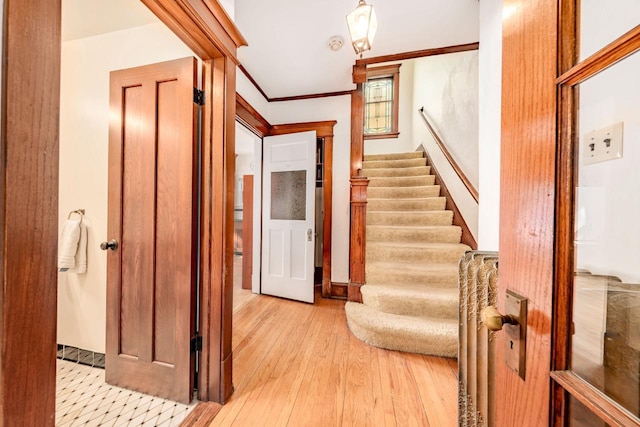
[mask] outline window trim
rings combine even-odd
[[[366,127],[364,130],[364,140],[381,139],[398,138],[399,134],[398,126],[399,118],[399,75],[401,63],[398,64],[395,64],[371,68],[367,67],[366,74],[367,81],[371,79],[378,78],[391,77],[393,81],[393,92],[392,115],[392,127],[391,132],[371,134],[366,134]],[[364,98],[364,106],[366,107],[366,100]],[[363,114],[366,114],[366,108],[363,110]],[[364,119],[363,121],[363,128],[364,126]]]

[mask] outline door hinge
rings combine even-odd
[[[204,91],[194,88],[193,93],[193,102],[198,105],[203,105],[205,104],[204,95]]]
[[[203,337],[198,335],[198,336],[193,337],[190,342],[190,351],[193,353],[202,351],[203,342],[202,338]]]

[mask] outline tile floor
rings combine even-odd
[[[123,426],[132,427],[145,426],[170,427],[179,426],[196,404],[195,400],[189,405],[182,404],[120,388],[106,384],[104,380],[104,370],[62,360],[57,360],[56,419],[56,427],[95,426]]]

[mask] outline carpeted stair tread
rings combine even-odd
[[[408,226],[386,225],[369,225],[366,229],[366,236],[367,242],[382,241],[393,242],[410,241],[415,239],[424,242],[459,243],[462,233],[462,229],[458,226],[449,225],[437,226]]]
[[[436,197],[440,196],[440,185],[428,185],[424,186],[404,187],[369,187],[367,190],[367,199],[380,198],[403,198],[414,197],[419,198]]]
[[[373,261],[379,261],[384,260],[393,261],[403,261],[433,263],[456,263],[463,256],[465,251],[470,250],[469,246],[459,243],[448,243],[400,242],[368,242],[366,248],[366,259]]]
[[[428,197],[426,198],[371,198],[367,200],[367,212],[380,211],[404,211],[417,210],[424,211],[443,210],[446,206],[446,197]]]
[[[459,290],[455,287],[449,288],[432,287],[422,284],[407,284],[397,285],[375,284],[367,284],[360,288],[362,294],[363,304],[382,312],[401,315],[437,318],[455,318],[458,313]]]
[[[415,225],[451,225],[453,218],[453,212],[448,210],[442,210],[440,211],[379,211],[367,212],[367,217],[366,221],[367,225],[404,225],[408,226]]]
[[[369,187],[413,187],[433,185],[435,184],[435,175],[421,175],[423,176],[393,177],[369,177]]]
[[[414,152],[402,153],[373,154],[364,155],[364,161],[392,160],[405,159],[420,158],[424,158],[423,153],[418,151]]]
[[[366,284],[385,284],[389,285],[422,284],[434,287],[449,288],[453,287],[458,289],[458,263],[424,264],[410,262],[368,261],[365,268]]]
[[[397,159],[393,160],[375,160],[363,161],[362,167],[363,169],[380,168],[401,168],[406,167],[425,166],[427,162],[426,158],[420,157],[422,158]]]
[[[378,311],[363,304],[348,302],[345,306],[349,327],[356,337],[368,344],[387,349],[446,357],[456,357],[458,341],[458,321],[430,318],[405,316],[386,313]]]
[[[362,168],[362,174],[368,178],[375,177],[389,177],[412,176],[421,176],[430,175],[430,166],[417,166],[419,167],[397,168]]]

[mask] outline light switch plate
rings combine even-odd
[[[518,320],[518,324],[514,325],[508,324],[503,324],[503,331],[505,332],[504,343],[504,359],[506,364],[524,380],[526,372],[526,342],[527,320],[527,299],[507,289],[505,301],[505,314],[515,316]]]
[[[616,159],[622,157],[623,137],[623,122],[619,122],[608,127],[593,131],[584,135],[583,140],[583,164],[587,165],[600,162]]]

